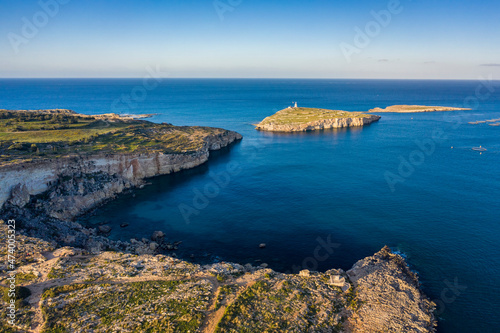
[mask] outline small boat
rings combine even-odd
[[[472,150],[477,151],[483,152],[488,150],[487,149],[481,146],[477,147],[473,147]]]
[[[121,228],[124,228],[130,225],[127,223],[123,223],[121,224],[120,225]]]

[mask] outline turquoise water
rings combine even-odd
[[[183,240],[177,255],[200,262],[224,260],[255,264],[266,263],[272,268],[282,271],[295,271],[305,268],[321,270],[337,267],[350,268],[354,262],[377,251],[386,244],[406,255],[413,269],[419,272],[425,292],[439,302],[440,332],[497,332],[500,325],[500,250],[498,246],[500,233],[498,211],[500,207],[500,128],[485,124],[469,125],[470,121],[500,118],[500,82],[495,83],[489,96],[478,99],[475,95],[479,82],[469,81],[289,80],[164,80],[153,90],[142,90],[142,80],[0,80],[0,108],[17,109],[68,108],[83,113],[121,112],[126,113],[159,113],[151,121],[182,125],[208,125],[239,131],[245,139],[229,148],[214,154],[208,163],[196,169],[154,179],[151,185],[103,206],[87,223],[107,221],[113,226],[111,237],[121,239],[149,237],[154,230],[163,230],[171,241]],[[303,106],[359,111],[396,104],[413,104],[455,106],[472,104],[475,110],[448,113],[384,114],[379,122],[363,128],[296,134],[276,134],[254,131],[252,124],[289,105],[294,101]],[[130,100],[132,108],[114,100],[145,91]],[[387,182],[387,173],[401,177],[392,189]],[[401,159],[415,163],[410,170],[403,168],[399,174]],[[478,146],[488,148],[482,154],[471,149]],[[327,250],[315,251],[319,245],[327,243]],[[130,222],[130,227],[120,229],[119,223]],[[260,243],[268,244],[265,250],[257,248]],[[488,88],[480,88],[479,93],[486,94]]]

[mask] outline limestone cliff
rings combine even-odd
[[[19,202],[22,196],[26,197],[26,193],[32,196],[48,191],[48,196],[45,206],[47,212],[50,216],[61,219],[70,219],[104,201],[113,197],[128,188],[140,185],[144,179],[195,167],[204,163],[208,160],[210,151],[220,149],[242,138],[240,134],[230,131],[223,131],[219,134],[206,136],[202,147],[194,152],[184,153],[166,153],[158,152],[95,154],[85,154],[71,155],[56,159],[43,159],[0,166],[0,208],[9,200],[22,206]]]
[[[380,116],[372,115],[368,117],[352,118],[341,118],[327,119],[304,123],[302,124],[275,124],[271,123],[267,124],[259,125],[256,128],[259,130],[277,132],[302,132],[318,130],[338,128],[355,127],[359,127],[364,126],[377,121],[381,118]]]
[[[363,126],[377,121],[382,117],[375,115],[371,115],[359,112],[351,112],[334,110],[311,108],[303,108],[296,107],[289,108],[279,111],[273,115],[264,119],[264,120],[255,126],[257,130],[277,132],[301,132],[328,129],[336,128],[355,127]]]

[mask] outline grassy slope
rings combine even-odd
[[[358,112],[352,112],[333,110],[313,108],[289,108],[280,111],[262,121],[259,125],[275,124],[278,125],[297,124],[301,124],[323,120],[339,118],[370,117],[370,115]]]
[[[223,133],[221,129],[198,127],[178,127],[168,124],[155,124],[148,121],[111,118],[80,116],[76,114],[57,115],[38,112],[9,112],[0,110],[0,164],[4,164],[9,162],[47,157],[58,157],[73,153],[124,152],[155,152],[178,153],[194,151],[202,147],[204,138],[208,135]]]

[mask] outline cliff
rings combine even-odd
[[[53,332],[57,331],[86,332],[128,331],[133,332],[389,332],[434,332],[435,319],[432,313],[434,305],[420,291],[416,275],[409,270],[403,258],[386,248],[371,257],[361,260],[349,271],[333,269],[323,273],[304,270],[297,274],[284,274],[265,268],[224,262],[202,266],[163,255],[136,255],[118,252],[103,252],[95,256],[76,248],[60,248],[55,250],[51,245],[37,239],[19,235],[20,258],[29,253],[30,260],[23,262],[18,269],[18,287],[22,286],[28,290],[18,297],[18,309],[14,328],[5,321],[0,322],[1,332]],[[0,221],[0,235],[6,235],[6,225]],[[0,267],[1,279],[5,278],[5,267]],[[6,312],[6,304],[1,302],[0,311]]]
[[[409,269],[404,259],[399,255],[393,253],[387,246],[373,256],[359,261],[347,273],[356,291],[358,300],[363,306],[349,317],[348,326],[355,332],[432,332],[436,324],[436,320],[432,314],[435,308],[435,304],[431,302],[420,290],[417,275]]]
[[[7,111],[10,118],[4,117],[5,135],[0,137],[0,147],[3,159],[0,164],[0,208],[7,204],[22,208],[30,201],[31,197],[45,193],[36,200],[49,216],[60,219],[70,219],[129,188],[141,185],[144,179],[195,167],[208,161],[210,150],[218,150],[242,138],[241,134],[221,129],[198,127],[178,127],[167,124],[156,124],[139,120],[123,119],[115,115],[81,116],[66,110],[50,110],[45,112],[37,111]],[[9,131],[8,122],[13,117],[17,117],[17,127],[24,126],[26,130],[15,132]],[[36,128],[48,117],[49,123],[64,126],[56,129]],[[37,148],[27,149],[22,140],[29,140],[27,144]],[[87,131],[97,131],[89,139]],[[62,138],[71,138],[71,143],[65,142]]]
[[[333,110],[309,108],[289,108],[277,112],[276,114],[266,118],[260,123],[255,126],[257,130],[277,132],[301,132],[328,129],[336,128],[355,127],[363,126],[377,121],[382,117],[357,112],[337,111]]]

